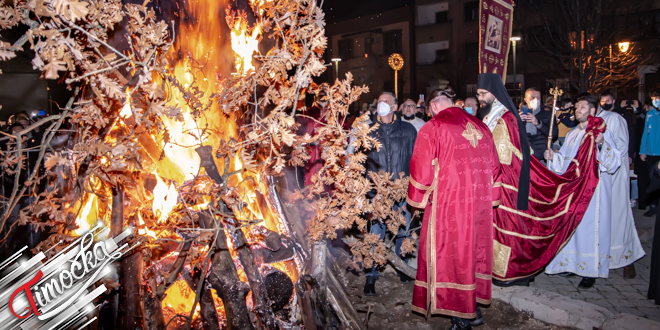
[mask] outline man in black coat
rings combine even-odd
[[[409,167],[417,135],[416,129],[409,123],[401,120],[400,114],[397,113],[397,101],[394,93],[384,92],[379,96],[377,108],[373,121],[379,125],[378,129],[369,134],[383,144],[379,150],[371,149],[366,152],[367,158],[366,165],[367,173],[383,171],[392,174],[394,178],[398,178],[399,173],[403,172],[405,176],[409,176]],[[411,216],[406,201],[394,205],[395,210],[402,210],[407,223],[405,228],[401,227],[395,239],[395,252],[401,257],[401,246],[403,239],[409,236]],[[375,296],[375,283],[379,275],[375,266],[366,270],[367,278],[364,289],[365,295]],[[383,240],[388,229],[382,221],[372,220],[370,230],[371,234],[379,234]],[[400,273],[401,281],[405,283],[413,282],[412,279]],[[371,199],[377,193],[373,190],[366,196]]]
[[[530,145],[536,158],[544,163],[544,153],[547,148],[547,142],[550,131],[550,126],[552,119],[552,109],[549,111],[544,108],[541,103],[541,94],[539,90],[533,87],[527,89],[525,93],[525,106],[521,109],[520,114],[522,121],[526,123],[525,127]],[[552,142],[556,141],[558,137],[558,129],[555,122],[552,129]]]

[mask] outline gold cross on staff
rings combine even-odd
[[[552,137],[553,127],[555,123],[556,119],[556,108],[557,98],[564,93],[563,92],[563,91],[557,87],[554,87],[549,90],[550,94],[553,95],[554,101],[553,99],[552,115],[550,123],[550,127],[547,144],[547,149],[551,149],[552,141]]]
[[[553,95],[554,99],[556,100],[558,97],[559,96],[563,94],[563,91],[557,87],[553,88],[550,88],[550,94]]]

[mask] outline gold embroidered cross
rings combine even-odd
[[[483,138],[483,134],[478,130],[476,128],[473,124],[469,123],[468,122],[466,129],[462,134],[462,136],[468,140],[472,146],[476,148],[478,144],[478,141]]]

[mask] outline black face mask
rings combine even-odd
[[[424,114],[421,112],[417,112],[415,115],[415,117],[423,119],[424,118]]]
[[[411,115],[409,116],[404,114],[403,117],[406,120],[413,120],[415,117],[415,115]]]
[[[601,109],[608,111],[612,110],[613,106],[613,104],[604,104],[600,106],[603,108]]]

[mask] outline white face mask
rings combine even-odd
[[[384,102],[380,102],[378,105],[377,110],[378,115],[382,117],[383,117],[387,115],[391,112],[391,106]]]
[[[531,110],[533,110],[537,109],[538,103],[538,99],[535,98],[531,100],[529,104],[531,108]]]

